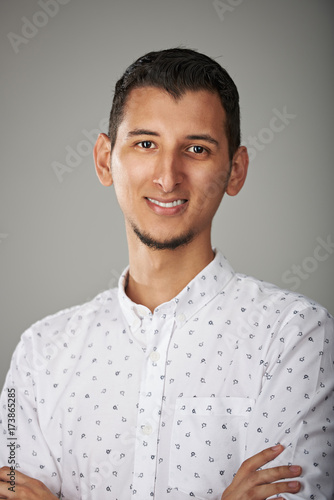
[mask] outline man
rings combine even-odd
[[[236,500],[250,498],[260,500],[274,495],[300,499],[329,499],[333,493],[333,320],[323,308],[305,298],[234,272],[221,253],[211,248],[211,222],[225,193],[234,197],[244,185],[248,166],[247,148],[240,146],[239,104],[237,88],[225,70],[208,57],[186,48],[149,53],[131,65],[116,85],[108,135],[99,135],[94,151],[97,175],[104,186],[113,186],[124,215],[129,252],[129,266],[120,279],[118,289],[106,291],[87,304],[62,311],[37,323],[24,334],[14,356],[3,393],[2,406],[4,431],[2,457],[3,465],[16,452],[21,472],[4,468],[0,471],[0,494],[3,498],[64,499],[181,499],[190,498]],[[16,398],[17,430],[11,435],[7,407],[8,387]]]

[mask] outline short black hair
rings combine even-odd
[[[230,162],[240,143],[240,119],[239,96],[236,85],[225,69],[214,60],[206,55],[191,49],[183,48],[173,48],[149,53],[139,58],[127,68],[123,75],[116,83],[109,123],[109,134],[112,150],[116,141],[118,128],[124,116],[124,110],[127,98],[131,90],[142,87],[154,87],[163,89],[176,99],[180,98],[187,91],[207,90],[218,94],[226,114],[225,128],[228,141]]]

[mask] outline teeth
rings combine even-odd
[[[166,203],[160,202],[156,200],[149,198],[148,199],[148,200],[157,205],[162,207],[166,207],[169,208],[177,206],[182,204],[185,203],[186,200],[177,200],[172,202]]]

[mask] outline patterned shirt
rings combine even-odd
[[[283,453],[267,466],[292,463],[303,466],[302,491],[295,495],[284,494],[287,499],[330,499],[334,490],[333,385],[333,318],[320,306],[303,297],[247,276],[235,273],[221,253],[216,251],[215,259],[188,284],[175,298],[157,307],[152,314],[145,306],[133,303],[125,293],[124,286],[128,270],[124,271],[117,289],[105,291],[88,303],[65,310],[38,322],[24,333],[15,351],[2,395],[0,420],[2,424],[0,458],[3,466],[8,462],[7,387],[16,390],[17,432],[17,462],[21,471],[44,482],[54,493],[67,500],[86,499],[137,500],[184,500],[188,498],[219,500],[243,461],[263,449],[278,443],[285,445]]]

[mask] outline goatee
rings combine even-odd
[[[158,241],[148,234],[140,231],[139,228],[132,223],[132,228],[134,232],[143,244],[144,244],[150,248],[156,250],[174,250],[182,246],[186,245],[194,238],[195,234],[193,231],[190,231],[184,235],[179,236],[174,238],[167,239],[163,241]]]

